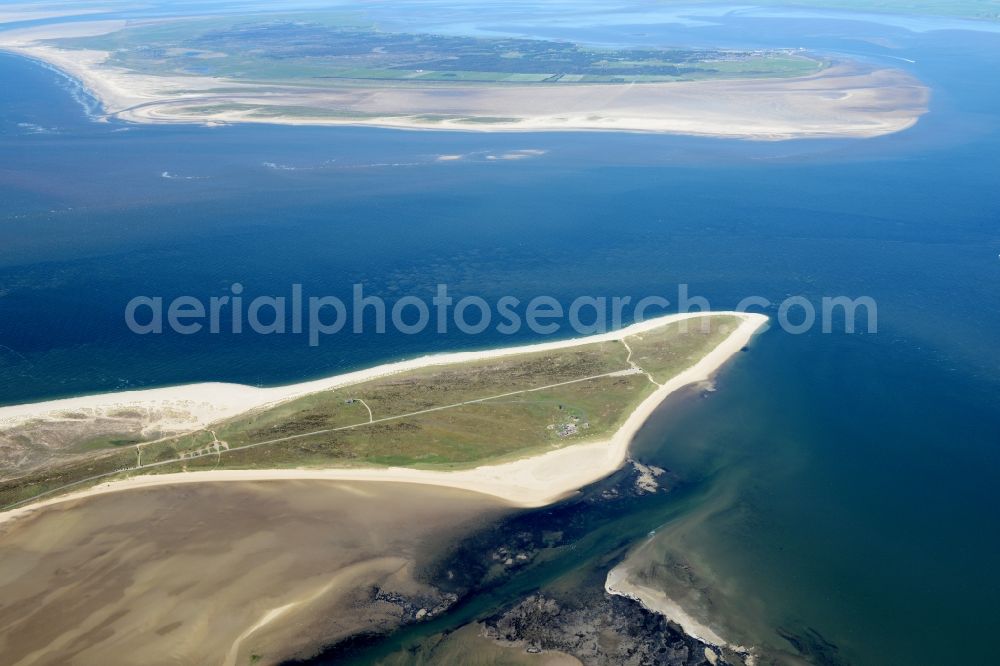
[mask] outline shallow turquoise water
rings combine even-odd
[[[123,325],[123,304],[137,294],[217,296],[238,280],[252,294],[283,294],[297,281],[312,293],[346,295],[355,281],[384,296],[429,295],[439,281],[458,293],[486,296],[673,295],[682,281],[717,307],[731,307],[743,296],[871,295],[879,303],[879,332],[874,335],[764,333],[720,380],[718,392],[673,402],[645,430],[636,450],[641,457],[670,467],[703,493],[710,512],[679,520],[667,498],[657,540],[642,556],[686,553],[713,588],[716,621],[782,648],[774,626],[801,636],[807,628],[838,648],[813,658],[867,664],[951,663],[952,646],[941,635],[970,637],[963,654],[989,663],[988,631],[996,623],[1000,582],[993,566],[1000,551],[996,517],[1000,404],[1000,257],[1000,132],[1000,49],[993,35],[941,32],[917,35],[892,27],[824,22],[780,21],[737,19],[716,28],[657,28],[659,37],[737,38],[752,20],[757,39],[779,43],[793,33],[807,45],[879,59],[891,55],[917,60],[912,70],[934,88],[933,110],[914,130],[877,140],[765,144],[614,134],[504,135],[413,133],[369,129],[138,127],[90,122],[58,75],[18,59],[0,58],[0,404],[123,388],[211,380],[272,384],[319,376],[426,351],[510,344],[505,335],[338,335],[311,349],[303,336],[134,336]],[[487,156],[521,148],[547,151],[522,161],[488,160]],[[594,35],[612,42],[631,32],[611,25]],[[441,154],[466,154],[465,162],[436,162]],[[895,42],[892,51],[872,45],[877,36]]]
[[[776,630],[810,642],[816,663],[903,664],[955,663],[957,646],[988,664],[992,648],[971,638],[988,635],[996,622],[1000,577],[993,567],[1000,545],[995,523],[995,483],[1000,466],[995,382],[970,380],[957,372],[918,364],[902,349],[886,350],[854,338],[832,345],[766,334],[720,380],[717,394],[691,396],[660,411],[636,446],[636,455],[673,469],[690,482],[705,484],[701,507],[659,529],[655,538],[636,552],[629,566],[641,568],[651,562],[679,561],[689,565],[709,593],[692,607],[733,638],[784,651],[789,647]],[[666,582],[676,579],[677,571],[661,574]]]

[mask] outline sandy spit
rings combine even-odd
[[[609,440],[569,446],[539,455],[505,463],[455,471],[435,471],[404,468],[356,468],[201,471],[139,476],[101,484],[88,489],[48,499],[0,514],[0,523],[26,512],[83,497],[130,489],[181,483],[307,479],[353,481],[382,481],[442,486],[488,494],[520,507],[535,507],[549,504],[617,470],[625,462],[630,440],[667,396],[686,386],[706,380],[742,348],[769,319],[764,315],[754,313],[716,312],[739,316],[743,322],[719,345],[691,367],[669,380],[643,401]],[[648,320],[614,332],[580,338],[503,349],[428,356],[319,380],[265,390],[233,384],[201,384],[116,394],[104,394],[0,409],[2,418],[29,418],[40,413],[77,408],[148,404],[148,401],[177,400],[198,394],[237,413],[269,403],[418,368],[578,346],[617,339],[706,313],[684,313]]]

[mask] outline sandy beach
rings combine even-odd
[[[609,570],[605,584],[605,591],[609,594],[621,596],[633,600],[649,611],[662,615],[680,627],[685,634],[719,648],[726,648],[742,655],[747,666],[753,666],[756,662],[754,651],[746,646],[729,643],[714,630],[693,617],[678,603],[661,590],[651,587],[637,584],[629,580],[628,571],[621,566]]]
[[[753,313],[711,313],[738,315],[743,322],[717,347],[691,367],[671,379],[646,398],[609,440],[576,445],[507,463],[448,472],[397,468],[246,470],[225,470],[142,476],[101,484],[85,490],[49,499],[0,514],[0,523],[43,507],[82,497],[143,487],[192,482],[314,479],[318,480],[385,481],[443,486],[491,495],[518,506],[531,507],[551,503],[615,471],[626,461],[629,441],[666,397],[683,387],[706,380],[743,347],[768,320],[766,316]],[[106,394],[0,408],[0,423],[10,424],[80,409],[111,410],[127,407],[190,403],[193,416],[207,423],[238,413],[329,388],[345,386],[407,370],[438,365],[495,358],[528,352],[559,349],[618,339],[675,322],[705,315],[697,312],[665,316],[629,326],[618,331],[588,337],[494,350],[432,355],[315,381],[264,389],[229,384],[202,384],[114,394]]]
[[[446,130],[483,132],[566,131],[607,131],[650,132],[760,140],[837,137],[870,138],[909,129],[928,110],[929,90],[905,71],[840,61],[816,74],[801,77],[669,82],[665,83],[526,85],[421,84],[393,81],[391,85],[334,83],[320,87],[283,82],[232,81],[202,76],[140,74],[108,64],[108,51],[58,48],[45,40],[106,34],[126,27],[123,21],[82,21],[73,23],[26,28],[0,32],[0,49],[42,61],[76,79],[101,102],[106,117],[140,123],[265,123],[289,125],[329,125],[370,126],[415,130]]]
[[[628,580],[627,575],[621,568],[616,568],[609,571],[605,584],[605,591],[609,594],[618,595],[634,600],[649,610],[662,614],[680,626],[686,634],[710,644],[718,647],[727,646],[726,641],[710,628],[702,624],[690,616],[676,603],[659,590],[634,584]]]

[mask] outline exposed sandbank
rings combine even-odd
[[[757,79],[672,82],[668,83],[494,86],[439,86],[347,87],[325,90],[271,88],[265,94],[254,90],[146,103],[124,109],[115,116],[135,122],[248,122],[300,125],[356,125],[394,128],[496,132],[556,131],[618,131],[675,134],[758,140],[785,140],[807,138],[871,138],[910,129],[927,110],[929,91],[901,69],[868,69],[856,65],[838,65],[817,75],[785,79]],[[295,112],[273,110],[277,107],[298,108]]]
[[[666,595],[662,590],[633,583],[628,579],[627,572],[617,566],[608,573],[605,584],[605,591],[609,594],[618,595],[635,601],[648,610],[662,615],[679,626],[687,635],[717,647],[731,649],[745,655],[749,653],[745,647],[730,644],[712,629],[698,621],[689,614],[677,603]],[[752,665],[752,656],[748,663]]]
[[[453,490],[395,484],[284,481],[272,483],[199,484],[131,492],[126,503],[111,495],[69,503],[0,527],[0,598],[0,654],[5,665],[52,664],[273,664],[310,655],[324,645],[361,632],[393,629],[423,607],[423,617],[434,616],[451,602],[419,575],[420,568],[437,559],[455,539],[508,510],[502,503],[486,496]]]

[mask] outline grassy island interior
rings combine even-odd
[[[31,421],[2,433],[4,443],[30,446],[33,439],[59,439],[62,445],[43,466],[23,475],[15,469],[0,470],[0,506],[8,506],[50,492],[127,475],[215,469],[268,469],[301,467],[396,466],[446,470],[505,461],[579,443],[608,439],[657,387],[697,362],[738,327],[741,319],[733,315],[710,315],[674,322],[621,339],[475,361],[425,367],[312,394],[248,412],[192,432],[142,442],[139,421],[124,414],[99,426],[85,419]]]
[[[324,13],[303,15],[276,15],[179,19],[130,26],[104,35],[61,39],[54,43],[63,48],[85,48],[109,52],[108,64],[141,74],[204,76],[243,82],[322,86],[353,84],[428,83],[532,84],[626,83],[717,78],[794,76],[813,73],[822,67],[822,61],[788,49],[646,48],[608,48],[547,39],[462,36],[386,31],[369,22],[339,14]]]

